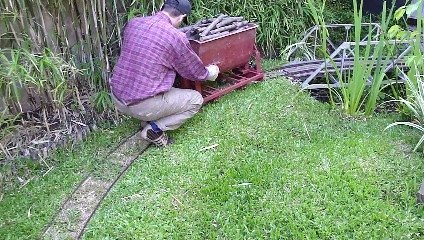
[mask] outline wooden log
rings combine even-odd
[[[195,24],[181,28],[178,29],[183,32],[187,32],[195,28],[202,27],[206,27],[209,25],[206,23],[207,24],[203,23],[201,22],[203,21],[199,21],[195,23]]]
[[[210,31],[214,28],[215,28],[218,23],[222,21],[221,20],[225,17],[227,16],[225,15],[221,14],[223,15],[221,15],[208,26],[200,35],[203,37],[209,34]]]
[[[205,19],[201,20],[201,22],[202,24],[211,23],[215,20],[217,19],[215,18],[208,18],[210,19]]]
[[[197,29],[199,32],[203,32],[207,27],[208,26],[204,27],[200,27]]]
[[[187,27],[179,28],[179,31],[184,32],[184,33],[189,31],[195,26],[185,26]]]
[[[241,31],[248,28],[246,27],[248,26],[242,26],[244,27],[233,29],[234,30],[230,30],[230,33],[240,32]]]
[[[218,29],[225,28],[225,27],[229,27],[229,29],[232,29],[232,26],[236,26],[236,28],[240,28],[244,26],[248,25],[248,21],[244,21],[242,22],[233,22],[232,24],[224,26],[222,26],[218,28],[218,26],[216,26],[216,28],[212,30],[211,31],[210,33],[217,32],[221,32],[223,30],[219,30]],[[207,27],[200,27],[198,28],[199,32],[203,32]],[[219,31],[215,31],[217,30],[218,30]]]
[[[242,17],[229,17],[223,20],[215,26],[218,28],[231,24],[234,22],[238,22],[243,21],[244,18]]]
[[[238,27],[234,24],[232,24],[227,26],[226,26],[215,29],[210,31],[210,34],[215,34],[220,32],[229,31],[236,29]]]
[[[200,27],[207,26],[207,24],[201,22],[204,20],[200,20],[195,23],[191,25],[180,28],[179,29],[180,31],[185,32],[189,31],[194,28]]]
[[[198,26],[193,27],[195,28],[194,29],[198,30],[200,32],[204,31],[209,25],[210,24],[202,24]]]
[[[226,32],[222,32],[206,36],[204,36],[200,37],[200,41],[204,41],[216,38],[229,34],[229,31],[224,31]]]
[[[237,28],[245,27],[244,26],[248,25],[249,22],[247,21],[241,21],[243,22],[236,23],[234,24],[238,27]]]

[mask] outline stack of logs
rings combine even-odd
[[[221,14],[217,16],[209,19],[204,19],[199,21],[193,25],[182,28],[179,29],[186,34],[188,38],[194,40],[205,41],[227,35],[234,32],[244,29],[248,27],[249,22],[242,17],[234,17],[228,16],[224,14]]]

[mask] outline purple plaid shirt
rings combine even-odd
[[[168,16],[161,12],[153,16],[135,18],[128,22],[124,32],[123,44],[121,49],[121,53],[117,63],[114,68],[110,84],[112,92],[116,97],[127,105],[132,104],[156,95],[163,92],[169,91],[173,85],[177,73],[184,78],[196,81],[202,81],[206,79],[208,75],[208,71],[191,47],[184,33],[173,27]]]

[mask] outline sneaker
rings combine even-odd
[[[156,132],[154,130],[150,129],[148,130],[147,131],[147,140],[152,143],[159,147],[165,147],[171,144],[172,141],[171,140],[164,131]]]

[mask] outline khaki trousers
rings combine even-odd
[[[118,110],[123,113],[146,122],[153,121],[163,131],[173,130],[178,128],[187,120],[194,116],[200,109],[203,103],[203,98],[201,94],[195,90],[172,88],[169,91],[144,100],[134,105],[126,106],[112,95],[112,98]],[[150,124],[147,124],[141,132],[141,136],[146,139],[147,137],[147,130],[151,129]]]

